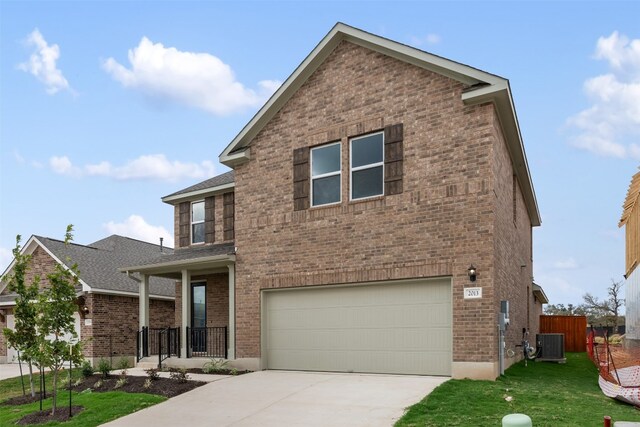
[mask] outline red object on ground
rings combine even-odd
[[[609,416],[604,416],[604,427],[611,427],[611,417]]]

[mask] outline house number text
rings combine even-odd
[[[472,288],[464,288],[464,299],[475,299],[482,298],[482,288],[480,287],[474,287]]]

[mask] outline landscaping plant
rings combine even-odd
[[[122,377],[126,377],[127,373],[127,369],[129,368],[129,362],[127,358],[125,357],[121,357],[118,362],[118,369],[121,370],[121,375]]]
[[[35,276],[31,283],[25,284],[25,275],[31,260],[31,255],[21,253],[21,235],[16,235],[16,245],[12,252],[14,259],[12,274],[2,277],[2,281],[8,283],[8,289],[17,295],[15,302],[14,315],[14,329],[4,328],[3,333],[6,338],[7,345],[18,352],[19,362],[26,362],[29,369],[29,383],[31,396],[35,397],[35,391],[33,377],[33,367],[34,357],[37,352],[37,332],[36,327],[37,307],[35,302],[38,294],[40,276]]]
[[[209,374],[226,371],[227,369],[228,361],[222,359],[210,358],[210,360],[204,364],[202,369],[204,373]]]
[[[92,376],[94,372],[94,370],[91,364],[88,360],[84,360],[82,363],[81,367],[81,371],[82,375],[84,378],[88,378]]]
[[[149,380],[154,381],[160,378],[160,376],[157,368],[150,368],[150,369],[146,369],[145,371],[147,374]]]
[[[187,382],[189,380],[189,376],[187,373],[186,369],[182,368],[178,369],[176,368],[172,368],[170,372],[170,378],[177,381],[181,383]]]
[[[112,370],[111,364],[110,363],[107,359],[103,358],[101,358],[98,363],[98,370],[102,375],[104,379],[108,378]]]

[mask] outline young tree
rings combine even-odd
[[[616,282],[612,279],[612,283],[610,287],[607,288],[609,299],[602,300],[588,293],[583,296],[584,304],[586,308],[596,313],[599,313],[609,326],[613,326],[616,333],[618,333],[619,320],[620,318],[619,312],[624,304],[624,300],[621,296],[621,289],[623,285],[623,282]]]
[[[31,397],[35,396],[32,365],[37,349],[36,312],[36,301],[38,294],[40,276],[36,276],[30,284],[26,284],[26,273],[29,267],[31,255],[21,253],[21,235],[16,235],[16,245],[13,252],[15,262],[11,274],[2,278],[8,283],[8,289],[17,294],[15,302],[14,317],[15,321],[14,330],[5,327],[3,331],[9,346],[17,350],[20,360],[27,362],[29,369],[29,380]]]
[[[53,272],[47,275],[49,287],[40,292],[38,299],[38,309],[37,326],[39,339],[38,346],[41,352],[40,356],[43,363],[50,368],[53,375],[53,394],[52,415],[55,415],[57,404],[57,384],[58,374],[66,359],[77,363],[81,357],[81,348],[78,342],[70,349],[68,336],[77,340],[74,324],[74,313],[76,309],[76,287],[79,282],[77,263],[68,268],[61,264],[56,264]],[[72,232],[74,227],[68,225],[64,242],[68,246],[73,239]]]

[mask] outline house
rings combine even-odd
[[[622,215],[618,225],[620,227],[625,227],[625,281],[624,285],[625,289],[625,324],[626,328],[625,335],[625,343],[634,346],[640,346],[640,273],[637,268],[640,257],[640,210],[638,200],[640,193],[640,172],[638,172],[632,177],[624,203]]]
[[[162,198],[174,207],[176,250],[145,263],[122,266],[121,271],[140,278],[141,305],[145,302],[151,276],[176,280],[176,330],[180,348],[167,351],[168,363],[186,363],[202,356],[223,357],[239,368],[414,374],[495,379],[499,374],[498,324],[502,301],[508,301],[510,323],[504,335],[507,349],[521,343],[522,327],[536,334],[543,293],[532,282],[532,227],[540,226],[540,216],[508,81],[504,78],[339,23],[332,29],[218,157],[231,171]],[[156,327],[145,314],[139,327]],[[504,361],[509,366],[519,356]]]
[[[49,286],[45,276],[53,271],[57,263],[69,268],[74,262],[78,264],[80,283],[77,292],[78,311],[74,314],[76,335],[84,342],[84,355],[94,364],[101,358],[126,357],[132,360],[136,353],[136,333],[139,322],[138,284],[134,279],[119,272],[117,267],[124,264],[144,261],[160,253],[171,253],[172,249],[116,235],[113,235],[88,245],[71,244],[67,245],[62,241],[40,236],[31,236],[22,249],[22,253],[32,255],[26,279],[29,284],[37,274],[41,277],[40,288]],[[174,282],[161,278],[154,278],[152,282],[154,291],[149,297],[149,311],[156,327],[173,326],[174,300]],[[13,329],[14,321],[13,309],[17,295],[12,294],[5,283],[0,283],[0,332],[5,326]],[[17,362],[16,350],[7,346],[4,335],[0,333],[0,363]],[[13,262],[2,275],[10,274]]]

